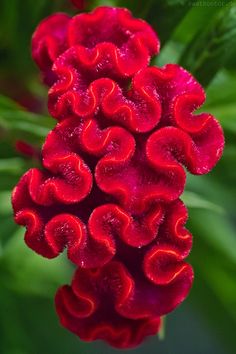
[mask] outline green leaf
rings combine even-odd
[[[236,5],[227,6],[219,13],[213,19],[205,30],[200,29],[190,44],[188,45],[181,58],[180,64],[192,72],[195,77],[205,86],[207,86],[217,72],[231,57],[234,53],[236,40]]]
[[[216,76],[207,89],[207,98],[206,102],[203,107],[204,108],[199,109],[199,112],[203,112],[208,111],[212,113],[220,122],[226,133],[233,134],[233,139],[231,143],[235,143],[236,124],[236,118],[235,120],[236,112],[235,94],[236,90],[236,75],[225,70],[221,70]],[[227,143],[229,143],[229,136],[226,136],[227,140]]]
[[[0,191],[0,216],[4,216],[12,214],[11,197],[11,191],[6,191]],[[1,164],[1,159],[0,161],[0,166]]]
[[[55,1],[51,1],[41,0],[33,3],[32,0],[26,0],[22,1],[18,0],[8,0],[6,1],[1,1],[0,21],[1,25],[0,38],[0,73],[2,77],[8,78],[10,77],[23,82],[24,85],[34,71],[35,69],[29,50],[31,37],[33,32],[41,19],[47,16],[52,12],[55,5]],[[17,82],[17,86],[21,86],[21,82]],[[13,89],[15,88],[13,83]]]
[[[146,19],[154,28],[157,32],[160,38],[162,46],[167,42],[174,30],[187,13],[191,8],[191,3],[187,0],[162,0],[158,1],[153,1],[148,11]]]
[[[224,104],[216,106],[213,106],[211,109],[211,113],[218,118],[223,128],[229,132],[234,134],[235,137],[236,133],[236,122],[235,118],[236,112],[236,103],[232,103],[234,104]]]
[[[40,145],[49,131],[55,125],[55,121],[50,117],[46,116],[25,111],[20,108],[15,102],[4,96],[0,96],[0,132],[3,138],[14,141],[20,138],[29,142],[35,143]]]
[[[171,38],[172,40],[176,40],[182,43],[186,44],[190,42],[199,30],[203,32],[209,23],[209,19],[214,17],[218,12],[222,10],[222,6],[226,5],[228,3],[232,0],[225,0],[221,1],[221,6],[215,6],[214,0],[212,1],[208,1],[208,6],[200,6],[202,2],[196,1],[191,1],[191,8],[183,19],[177,27]],[[211,4],[212,2],[212,6],[210,6]]]
[[[5,216],[0,215],[1,219],[1,223],[0,240],[0,257],[1,257],[5,246],[9,240],[16,231],[18,226],[14,223],[12,212],[10,216],[10,214],[6,216],[4,215]]]
[[[166,329],[166,318],[167,317],[163,316],[161,318],[161,327],[158,333],[158,337],[160,341],[163,341],[165,339]]]
[[[181,198],[186,205],[187,207],[191,208],[204,209],[212,211],[217,213],[224,214],[225,212],[223,208],[219,205],[217,205],[205,199],[196,193],[188,191],[185,191],[181,196]]]
[[[235,274],[234,275],[235,269],[233,271],[223,268],[217,259],[208,255],[205,265],[207,268],[207,272],[203,266],[201,269],[203,275],[223,306],[226,311],[228,311],[229,315],[232,316],[236,324],[236,302],[235,295],[236,291]],[[224,284],[224,286],[221,285]]]
[[[52,260],[45,259],[35,253],[24,244],[24,229],[18,227],[17,231],[11,237],[2,250],[2,254],[0,260],[0,278],[1,284],[10,289],[20,293],[24,293],[38,295],[46,297],[52,297],[58,286],[63,284],[69,282],[70,277],[73,269],[66,257],[62,256]]]
[[[3,173],[14,174],[18,175],[20,173],[24,170],[24,163],[22,159],[20,158],[12,158],[8,159],[0,159],[0,171],[1,175]]]
[[[227,308],[224,301],[216,290],[209,275],[208,268],[209,264],[215,265],[216,262],[212,263],[212,257],[208,256],[213,253],[210,248],[205,249],[201,247],[195,253],[194,262],[192,257],[191,263],[193,263],[195,275],[195,278],[192,290],[190,294],[191,305],[195,307],[197,313],[201,313],[205,321],[209,325],[211,330],[210,333],[214,334],[213,338],[217,338],[221,342],[223,342],[224,348],[223,352],[233,354],[235,346],[235,324],[236,326],[235,318],[231,313],[232,308]],[[219,277],[218,282],[224,292],[224,278],[221,278],[216,267],[215,275]],[[219,258],[215,260],[220,263],[221,259]],[[210,262],[207,261],[209,257]]]
[[[151,63],[153,65],[162,66],[171,62],[172,63],[178,63],[180,55],[184,47],[182,43],[171,40],[167,42],[167,43],[162,49],[160,53],[155,57],[153,59]]]
[[[218,214],[217,218],[215,212],[210,211],[206,211],[199,209],[190,209],[189,212],[189,228],[195,237],[195,238],[201,238],[201,240],[208,244],[209,247],[218,252],[222,259],[222,262],[230,262],[236,266],[236,246],[235,229],[228,216]]]
[[[20,106],[14,101],[8,97],[4,96],[0,94],[0,110],[16,110],[20,109]]]

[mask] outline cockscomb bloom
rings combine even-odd
[[[144,338],[149,335],[154,335],[158,332],[160,325],[160,318],[155,316],[147,317],[124,317],[122,313],[127,311],[123,310],[131,298],[133,291],[133,280],[129,273],[122,263],[118,261],[112,261],[104,267],[93,270],[78,269],[75,274],[71,286],[65,286],[59,289],[55,297],[56,307],[62,324],[77,335],[83,340],[90,341],[97,339],[101,339],[106,341],[111,345],[118,348],[129,348],[141,343]]]
[[[144,21],[133,19],[127,10],[102,7],[89,14],[78,15],[71,19],[63,14],[52,16],[40,25],[33,38],[33,55],[50,85],[48,105],[50,113],[58,122],[56,126],[48,135],[42,150],[42,170],[33,168],[24,175],[14,189],[12,199],[16,223],[26,226],[25,240],[28,246],[44,257],[55,258],[66,248],[68,257],[78,267],[71,285],[62,287],[56,295],[56,308],[62,324],[84,340],[103,339],[115,347],[126,348],[136,346],[148,335],[156,333],[160,325],[160,317],[171,311],[182,302],[190,290],[193,278],[192,268],[184,261],[191,249],[192,237],[186,228],[187,210],[179,198],[184,190],[186,175],[185,168],[192,174],[207,174],[218,161],[222,153],[224,142],[222,130],[215,118],[209,113],[193,114],[204,103],[205,93],[201,86],[186,70],[175,64],[168,64],[161,68],[147,66],[151,55],[158,51],[159,42],[155,34]],[[54,31],[50,31],[54,20]]]
[[[77,53],[83,57],[84,55],[92,60],[96,60],[96,56],[102,51],[106,50],[111,59],[115,61],[121,72],[126,76],[130,76],[149,63],[150,57],[158,53],[159,49],[159,41],[155,33],[149,25],[143,20],[133,18],[131,14],[127,9],[110,7],[98,7],[93,12],[80,14],[72,17],[62,13],[53,14],[40,23],[33,36],[32,41],[32,54],[33,58],[41,70],[46,83],[50,85],[54,80],[54,76],[51,71],[52,66],[57,57],[67,49],[77,45]]]
[[[148,335],[157,333],[161,316],[171,311],[184,300],[190,289],[193,277],[192,269],[184,260],[191,248],[191,234],[183,227],[187,217],[187,212],[182,202],[177,200],[164,208],[166,213],[156,207],[151,210],[147,216],[139,220],[123,215],[119,207],[107,204],[95,209],[89,223],[90,231],[104,239],[103,232],[107,235],[108,240],[112,234],[116,244],[116,253],[113,259],[102,267],[88,269],[78,268],[76,272],[71,286],[64,286],[58,290],[56,297],[56,308],[62,325],[76,334],[82,339],[88,341],[102,338],[115,347],[126,348],[136,346]],[[138,239],[142,240],[138,246]]]

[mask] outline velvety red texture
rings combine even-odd
[[[63,286],[56,295],[56,308],[62,324],[84,340],[103,339],[115,347],[124,348],[136,346],[148,335],[155,334],[159,329],[160,317],[171,311],[182,302],[190,290],[193,278],[192,267],[185,262],[192,245],[192,236],[186,228],[187,209],[179,199],[184,189],[186,176],[185,168],[192,174],[206,174],[213,168],[221,156],[224,144],[222,129],[214,117],[208,113],[193,114],[205,101],[204,90],[191,74],[176,64],[168,64],[161,68],[147,66],[151,56],[159,51],[159,42],[151,28],[143,21],[132,18],[128,10],[101,6],[89,14],[78,15],[72,18],[63,14],[56,14],[43,21],[34,34],[32,44],[33,56],[44,75],[46,82],[50,85],[48,106],[52,116],[58,120],[58,124],[48,135],[42,150],[42,170],[34,168],[25,173],[14,190],[12,197],[15,219],[18,224],[26,226],[25,241],[30,248],[47,258],[55,258],[66,248],[69,259],[78,266],[71,286]]]
[[[91,237],[87,243],[87,234],[84,230],[92,212],[98,206],[109,203],[108,209],[120,208],[125,220],[136,216],[147,229],[137,229],[134,234],[127,234],[126,243],[136,247],[142,247],[155,237],[156,230],[147,232],[149,220],[158,220],[157,216],[161,215],[159,204],[176,200],[183,191],[185,183],[185,171],[182,165],[186,166],[191,173],[199,174],[208,173],[221,156],[224,142],[222,131],[218,123],[210,114],[204,113],[194,116],[191,112],[204,101],[204,93],[200,85],[184,70],[176,65],[168,65],[161,69],[155,67],[144,69],[135,76],[134,82],[148,83],[146,91],[141,88],[140,92],[154,92],[150,100],[159,102],[159,122],[145,129],[150,133],[140,134],[138,126],[143,118],[142,126],[145,127],[146,114],[137,108],[139,115],[135,120],[130,113],[129,119],[120,112],[116,112],[115,119],[112,115],[108,118],[102,109],[96,110],[92,117],[67,116],[47,137],[42,153],[44,170],[32,169],[24,175],[13,193],[13,204],[17,222],[27,226],[26,243],[37,252],[47,257],[55,257],[64,247],[69,245],[68,252],[69,258],[78,265],[96,267],[107,262],[115,254],[116,250],[113,238],[109,238],[109,233],[103,233],[104,238],[97,236],[90,226]],[[124,126],[111,125],[113,121]],[[119,229],[118,235],[122,239],[122,233]],[[69,223],[64,225],[66,217]],[[73,214],[70,218],[68,212]],[[49,220],[53,217],[53,223]],[[73,230],[72,224],[76,225]]]
[[[40,23],[35,32],[32,39],[32,56],[44,75],[45,82],[50,85],[54,81],[54,77],[51,71],[51,67],[56,58],[68,48],[78,45],[80,49],[81,55],[85,54],[95,58],[101,50],[102,45],[106,45],[111,56],[115,58],[120,71],[125,75],[131,75],[143,67],[148,65],[150,58],[159,51],[159,41],[155,33],[149,25],[143,20],[133,18],[130,12],[126,9],[110,7],[99,7],[90,13],[77,15],[72,18],[65,14],[60,13],[51,15]]]
[[[132,247],[144,247],[156,239],[159,228],[166,216],[169,206],[154,200],[145,206],[142,212],[138,214],[131,210],[127,209],[116,203],[112,203],[113,199],[107,195],[102,193],[95,184],[89,196],[88,191],[92,186],[83,184],[83,195],[81,189],[76,189],[76,185],[70,184],[70,178],[75,181],[83,178],[83,174],[75,176],[69,165],[64,182],[58,177],[48,177],[36,169],[32,169],[24,175],[14,191],[12,198],[16,222],[27,227],[25,238],[26,244],[37,252],[48,258],[56,257],[66,246],[68,250],[68,256],[73,262],[82,267],[92,268],[100,266],[108,262],[117,252],[117,244],[118,240]],[[171,212],[176,215],[176,224],[180,219],[185,223],[187,211],[176,203],[176,210]],[[188,245],[182,244],[181,252],[186,255],[191,247],[191,243],[189,238],[184,240]],[[66,160],[61,157],[62,164],[57,170],[62,170]],[[175,235],[177,229],[173,228],[173,240],[178,239]],[[166,221],[171,223],[174,216],[169,221],[170,215]],[[85,198],[86,192],[88,196]]]
[[[140,263],[133,267],[125,266],[123,262],[117,261],[112,261],[104,267],[90,270],[77,269],[71,286],[64,286],[58,290],[56,297],[56,308],[62,325],[79,336],[83,340],[90,341],[98,339],[106,340],[110,344],[119,348],[127,348],[136,346],[148,335],[157,333],[159,326],[160,320],[158,316],[170,310],[178,304],[186,295],[192,282],[192,272],[190,267],[186,265],[184,269],[175,273],[174,279],[169,279],[165,284],[155,285],[144,276],[140,267]],[[160,262],[156,268],[161,267]]]
[[[159,113],[156,124],[145,125],[145,115],[138,107],[136,119],[121,114],[106,116],[107,109],[98,108],[91,116],[80,117],[67,110],[63,120],[49,133],[42,150],[44,170],[32,169],[24,175],[14,190],[12,198],[16,222],[27,227],[25,240],[29,247],[45,257],[54,258],[67,247],[68,258],[78,266],[78,276],[85,274],[86,282],[85,287],[90,285],[90,279],[96,272],[97,278],[92,297],[97,309],[86,314],[86,304],[80,302],[80,296],[75,295],[73,288],[63,287],[58,293],[56,300],[57,308],[62,324],[85,340],[104,339],[114,346],[127,347],[137,345],[143,337],[158,330],[159,317],[171,311],[185,299],[192,284],[193,275],[191,267],[183,261],[190,251],[192,242],[191,235],[184,227],[187,217],[187,212],[182,202],[177,199],[183,191],[185,182],[184,164],[191,173],[206,173],[215,165],[221,154],[224,142],[221,127],[211,115],[204,113],[194,116],[191,112],[205,100],[202,88],[190,76],[187,72],[175,65],[169,65],[161,69],[155,68],[142,69],[134,78],[139,84],[149,82],[146,94],[153,92],[150,102],[157,100],[156,108]],[[112,302],[108,307],[107,297],[115,299],[120,298],[112,284],[107,295],[102,297],[98,286],[105,279],[113,284],[109,269],[115,264],[118,280],[121,284],[117,289],[124,288],[125,300]],[[156,84],[158,78],[162,78],[156,91],[152,85]],[[83,315],[75,313],[79,307]],[[86,295],[91,303],[90,295]]]
[[[70,114],[86,118],[101,111],[107,122],[120,124],[134,132],[148,132],[154,128],[171,125],[176,126],[189,133],[199,135],[205,131],[209,132],[213,129],[217,139],[222,145],[222,131],[219,125],[209,113],[204,113],[193,115],[194,110],[201,107],[205,100],[204,90],[191,74],[177,64],[168,64],[162,67],[149,67],[141,70],[133,76],[131,82],[124,79],[117,69],[115,62],[110,58],[109,62],[104,60],[103,55],[106,51],[100,52],[95,61],[85,57],[80,61],[80,55],[77,51],[79,47],[73,47],[67,51],[55,61],[53,68],[56,78],[56,82],[49,91],[49,110],[52,116],[59,120],[65,119]]]

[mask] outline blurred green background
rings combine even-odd
[[[219,354],[236,353],[236,202],[236,29],[236,5],[234,1],[132,0],[88,1],[88,9],[103,4],[125,6],[131,9],[135,15],[147,19],[158,32],[162,45],[161,55],[153,59],[153,64],[160,65],[170,62],[177,62],[192,72],[205,88],[207,93],[207,99],[203,110],[210,111],[220,120],[225,132],[226,146],[223,158],[214,170],[207,176],[188,176],[187,186],[183,198],[189,209],[189,219],[188,226],[194,236],[194,246],[189,260],[195,269],[195,281],[189,297],[178,309],[167,317],[163,338],[157,336],[150,339],[131,353],[190,354]],[[48,117],[46,106],[47,90],[40,82],[39,73],[30,56],[30,41],[32,33],[40,19],[55,11],[66,11],[73,14],[76,10],[65,0],[0,0],[0,7],[0,215],[1,221],[0,242],[0,354],[7,354],[109,354],[121,352],[98,342],[90,344],[80,342],[75,336],[60,327],[54,310],[53,295],[59,285],[69,282],[73,269],[65,257],[52,261],[41,258],[26,247],[23,241],[24,230],[15,225],[12,219],[10,200],[11,190],[24,171],[38,163],[34,160],[23,156],[16,151],[15,144],[18,139],[34,144],[36,148],[40,147],[49,129],[55,125],[55,121]]]

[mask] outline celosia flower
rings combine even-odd
[[[202,105],[205,99],[204,90],[189,73],[178,65],[169,64],[161,68],[147,66],[151,55],[158,51],[158,40],[148,25],[143,21],[133,19],[127,10],[103,7],[90,14],[76,16],[72,19],[62,14],[52,16],[40,25],[33,38],[33,55],[51,86],[49,93],[49,111],[59,122],[47,137],[42,152],[43,170],[31,169],[23,176],[13,192],[13,205],[16,223],[26,226],[25,242],[36,252],[48,258],[55,258],[67,247],[68,258],[78,266],[72,285],[63,287],[57,292],[56,301],[57,311],[63,325],[85,340],[103,339],[118,347],[131,347],[140,343],[145,336],[155,333],[159,329],[160,317],[171,311],[184,300],[190,289],[193,278],[192,269],[184,260],[190,252],[192,241],[191,235],[184,227],[187,217],[187,210],[179,198],[184,190],[186,175],[184,165],[192,174],[204,174],[212,169],[222,154],[224,141],[221,127],[212,115],[207,113],[194,114],[194,110]],[[54,30],[49,32],[54,22]]]
[[[160,324],[160,318],[153,316],[149,317],[145,316],[139,316],[139,309],[136,307],[136,317],[126,309],[134,291],[134,281],[125,267],[122,262],[114,261],[102,268],[91,270],[78,269],[74,277],[71,287],[65,286],[59,289],[56,296],[56,307],[62,324],[81,338],[86,341],[91,341],[97,339],[101,339],[105,340],[110,344],[119,348],[129,348],[138,344],[148,335],[153,335],[158,332]],[[142,302],[142,294],[140,300]]]
[[[137,220],[123,213],[117,205],[104,205],[95,209],[89,221],[89,227],[91,234],[95,235],[98,240],[106,237],[108,244],[112,234],[115,242],[116,252],[113,261],[109,262],[103,267],[87,269],[78,268],[71,286],[63,286],[56,295],[56,308],[62,324],[67,328],[78,335],[84,340],[104,339],[114,346],[119,347],[126,347],[136,346],[146,335],[153,334],[158,330],[159,317],[171,311],[182,302],[189,292],[192,283],[193,275],[191,267],[183,261],[191,249],[191,234],[183,227],[187,217],[187,212],[182,202],[178,200],[165,208],[165,214],[160,210],[153,208],[143,219]],[[59,223],[52,226],[58,227]]]
[[[40,23],[33,36],[32,41],[32,55],[34,59],[44,75],[44,79],[46,83],[50,84],[55,80],[51,72],[51,67],[57,57],[61,54],[68,48],[77,45],[78,51],[83,58],[83,55],[89,56],[90,60],[96,59],[97,54],[106,47],[110,55],[116,62],[123,74],[130,76],[149,63],[150,57],[159,51],[159,42],[155,33],[149,25],[144,21],[140,19],[134,19],[131,14],[127,9],[108,7],[99,7],[89,14],[80,14],[73,17],[60,13],[50,16]]]

